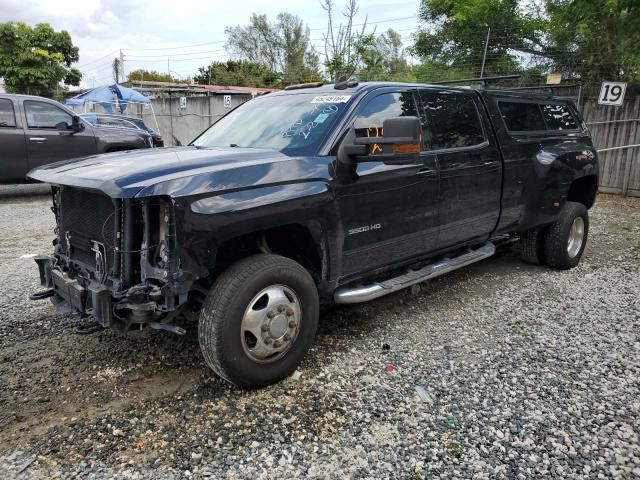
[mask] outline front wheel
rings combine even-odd
[[[219,376],[241,387],[248,388],[264,386],[281,380],[294,371],[312,343],[317,327],[319,312],[318,294],[314,281],[306,269],[293,260],[275,255],[259,254],[244,259],[232,265],[215,282],[206,299],[199,319],[199,341],[203,355],[207,363]]]
[[[547,229],[544,239],[544,259],[548,266],[559,269],[565,270],[575,267],[579,262],[584,251],[587,242],[589,226],[589,220],[587,208],[582,204],[574,202],[566,202],[557,221]]]

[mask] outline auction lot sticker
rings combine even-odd
[[[622,106],[626,89],[626,83],[622,82],[608,82],[603,82],[598,100],[598,104],[607,105]]]
[[[346,103],[350,99],[351,95],[322,95],[316,96],[309,102],[315,104],[322,104],[326,103],[330,104],[339,103]]]

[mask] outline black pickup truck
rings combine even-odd
[[[36,258],[45,289],[32,298],[51,298],[58,307],[94,316],[95,326],[125,332],[135,323],[183,334],[182,319],[199,319],[199,342],[207,363],[218,375],[242,387],[256,387],[280,380],[295,370],[313,340],[322,303],[362,303],[492,256],[496,239],[513,238],[525,260],[565,270],[578,264],[587,240],[589,210],[598,190],[598,163],[590,134],[571,100],[504,90],[452,88],[426,85],[345,82],[334,85],[302,85],[249,101],[229,113],[187,147],[114,154],[55,164],[31,171],[30,178],[52,184],[56,225],[53,255]]]
[[[23,182],[29,170],[47,164],[62,160],[115,151],[154,147],[151,134],[136,128],[120,128],[95,126],[84,120],[56,101],[42,97],[13,94],[0,94],[0,182]]]

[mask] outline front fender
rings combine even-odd
[[[335,239],[327,232],[335,232],[338,224],[338,218],[332,191],[324,180],[316,180],[277,185],[259,186],[203,196],[174,198],[178,220],[180,241],[189,257],[196,263],[211,268],[214,264],[218,247],[229,240],[278,227],[294,224],[303,225],[327,254],[336,250]],[[294,237],[289,240],[294,244],[302,240]]]

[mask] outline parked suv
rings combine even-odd
[[[28,171],[34,168],[57,161],[113,151],[146,148],[153,146],[152,136],[145,131],[122,128],[102,128],[93,126],[56,101],[35,96],[0,94],[0,180],[4,182],[23,182]]]
[[[99,326],[126,332],[134,323],[184,334],[177,318],[199,318],[199,340],[206,363],[223,378],[247,388],[276,382],[293,372],[314,339],[321,303],[349,304],[368,301],[492,256],[497,240],[514,239],[525,260],[564,270],[578,265],[586,244],[589,225],[588,209],[593,205],[598,186],[598,163],[589,132],[572,102],[562,98],[518,92],[408,84],[351,82],[334,85],[304,85],[249,101],[229,113],[188,146],[148,152],[128,152],[39,168],[29,174],[33,179],[52,183],[56,225],[53,255],[36,258],[44,287],[34,298],[52,298],[57,306],[93,316]]]

